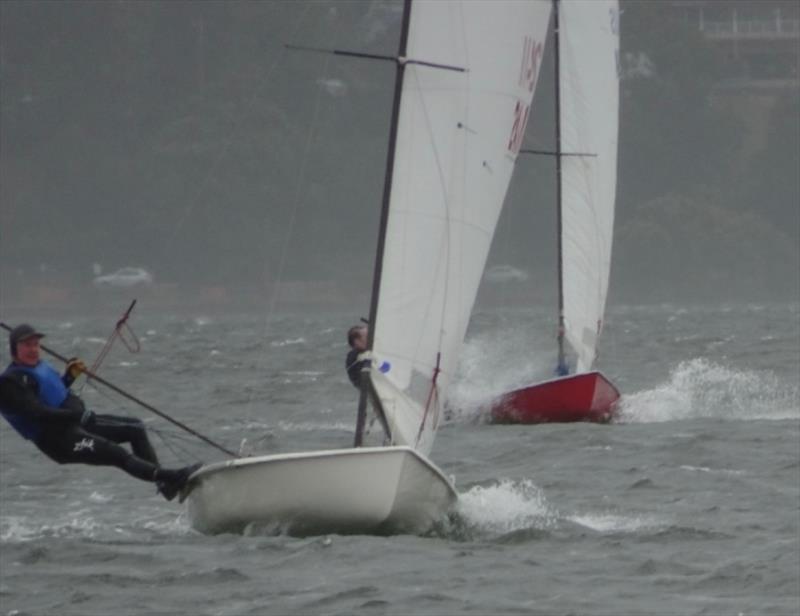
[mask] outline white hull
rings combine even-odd
[[[358,448],[272,455],[238,459],[205,466],[195,473],[182,496],[187,502],[189,519],[193,528],[204,533],[243,532],[250,527],[267,528],[298,535],[333,534],[386,534],[401,533],[420,534],[429,530],[458,498],[452,484],[437,467],[410,447],[391,447]]]

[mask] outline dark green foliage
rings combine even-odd
[[[621,121],[617,223],[611,297],[628,301],[648,300],[782,297],[798,299],[800,284],[800,190],[798,180],[800,165],[800,111],[796,87],[776,96],[777,103],[768,113],[770,127],[765,144],[754,152],[746,140],[762,120],[760,107],[748,107],[750,92],[718,88],[733,69],[721,52],[685,21],[669,2],[623,1],[622,50],[627,71],[621,85]],[[633,69],[649,67],[649,75]]]
[[[390,64],[287,51],[284,42],[394,53],[397,34],[396,11],[389,4],[354,1],[281,2],[1,1],[0,8],[0,266],[8,272],[46,265],[64,281],[82,285],[91,279],[91,263],[101,262],[107,270],[132,264],[155,268],[158,281],[215,284],[253,283],[272,279],[332,279],[345,273],[361,277],[368,288],[381,198],[394,70]],[[771,109],[765,145],[744,155],[748,121],[715,94],[714,85],[731,71],[725,59],[663,2],[622,0],[622,50],[626,71],[646,57],[653,75],[628,73],[622,83],[617,233],[611,297],[631,299],[701,293],[781,293],[788,288],[778,282],[798,278],[799,127],[797,91]],[[499,257],[550,272],[554,252],[553,215],[531,216],[553,200],[552,162],[519,163],[506,211],[525,211],[523,222],[501,219]],[[552,68],[545,63],[525,146],[551,148]],[[324,87],[326,80],[346,85],[346,97]],[[731,284],[743,274],[764,281],[746,285]],[[35,256],[29,247],[31,233],[37,237]]]

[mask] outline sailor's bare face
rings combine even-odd
[[[38,337],[35,336],[17,343],[17,352],[16,359],[18,363],[32,367],[37,365],[40,360],[40,341]]]
[[[363,351],[367,349],[368,336],[367,335],[367,328],[361,328],[357,336],[353,342],[353,348],[359,351]]]

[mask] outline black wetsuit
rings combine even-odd
[[[362,351],[355,349],[351,349],[348,353],[346,357],[345,365],[348,377],[355,388],[360,388],[361,368],[369,364],[369,359],[358,361],[358,356]]]
[[[12,364],[0,377],[0,411],[13,427],[25,438],[31,440],[45,454],[59,464],[79,463],[93,465],[106,465],[118,467],[133,476],[146,481],[172,480],[174,472],[159,468],[156,454],[150,442],[144,425],[139,419],[109,415],[87,415],[83,401],[67,390],[65,398],[58,407],[52,406],[43,400],[48,394],[40,392],[40,383],[23,369],[18,371],[18,365]],[[61,378],[65,387],[71,386],[71,380],[66,376]],[[122,447],[123,443],[130,443],[133,453]]]

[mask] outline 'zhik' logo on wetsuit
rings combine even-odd
[[[87,449],[94,451],[94,439],[83,438],[80,442],[75,443],[73,451],[78,452]]]

